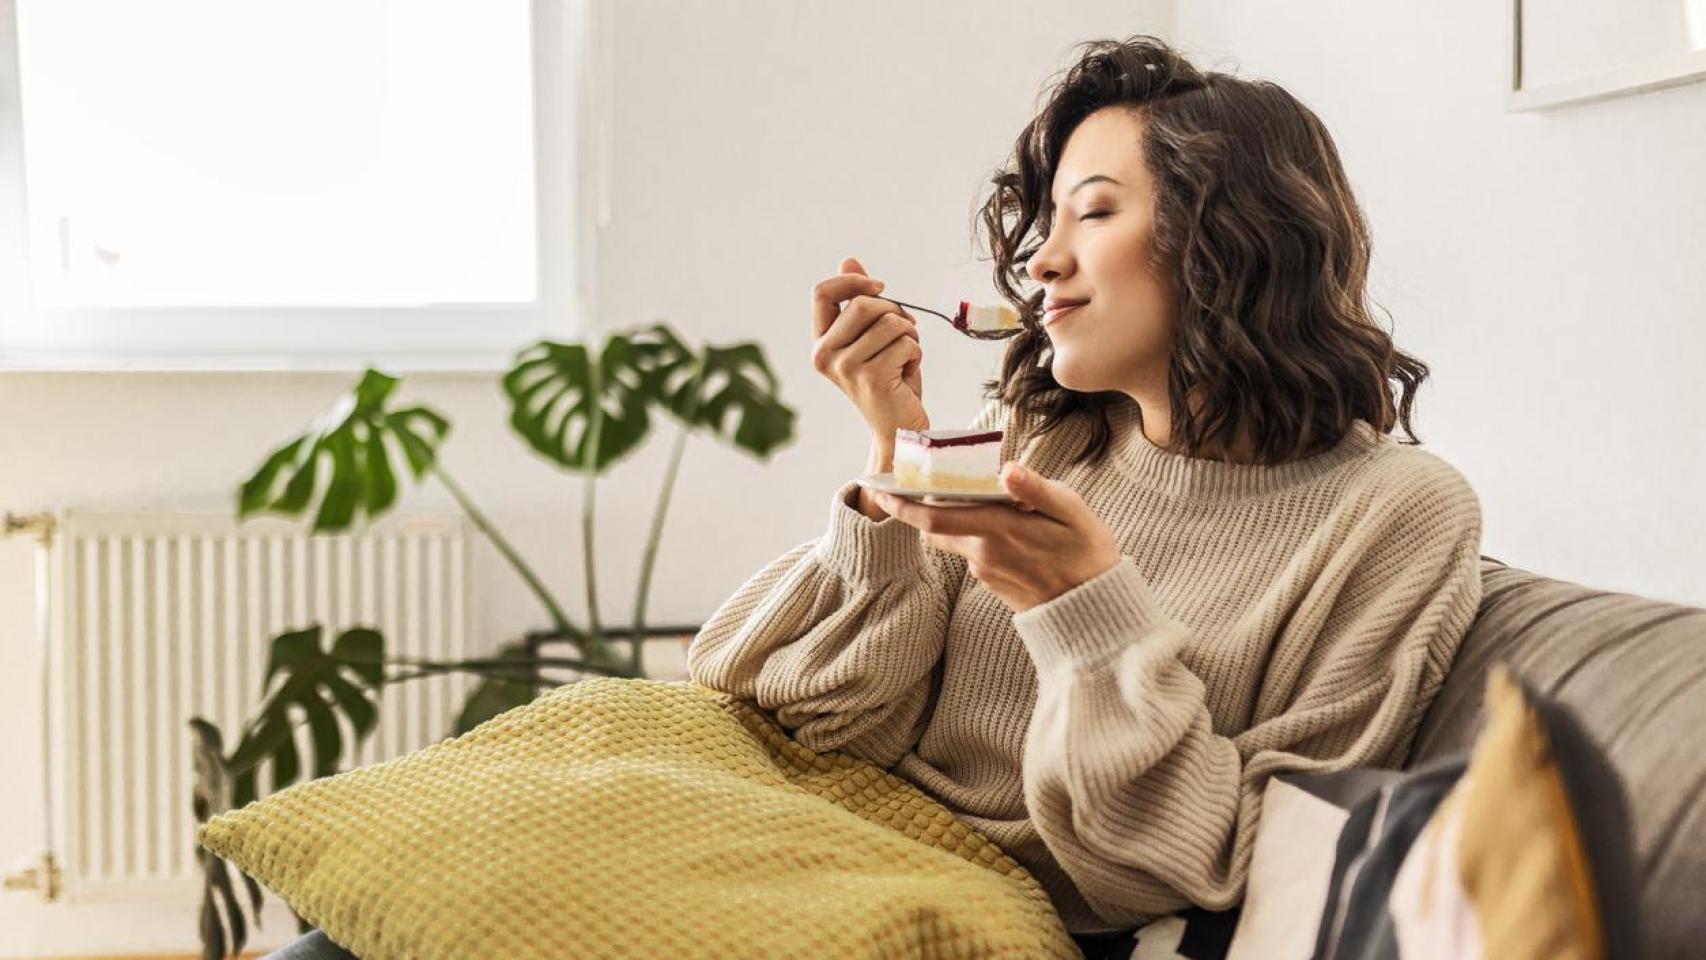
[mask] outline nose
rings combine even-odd
[[[1063,248],[1053,243],[1057,235],[1050,235],[1034,252],[1025,267],[1027,274],[1039,284],[1046,284],[1060,277],[1065,269],[1070,265]]]

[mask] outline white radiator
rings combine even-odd
[[[261,684],[272,637],[321,621],[326,647],[349,625],[375,625],[386,638],[386,657],[460,658],[467,655],[467,525],[461,517],[390,518],[356,535],[308,536],[296,523],[263,518],[236,525],[229,515],[67,512],[51,539],[46,567],[49,833],[61,871],[62,895],[70,901],[156,899],[190,902],[200,888],[194,845],[190,716],[201,715],[221,727],[228,754],[262,700]],[[346,768],[395,757],[450,735],[455,712],[475,680],[464,673],[388,686],[380,697],[379,723]],[[297,729],[304,779],[312,775],[312,751],[305,725]],[[262,796],[272,790],[270,763],[262,763],[257,784]],[[347,757],[354,732],[342,715]]]

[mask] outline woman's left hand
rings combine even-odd
[[[874,493],[875,500],[890,515],[923,532],[926,544],[957,553],[967,559],[968,571],[1017,614],[1055,598],[1122,562],[1113,533],[1072,488],[1031,471],[1014,460],[1002,467],[1001,482],[1018,504],[999,503],[973,506],[931,506],[889,494]]]

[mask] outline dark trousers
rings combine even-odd
[[[1102,933],[1085,933],[1071,934],[1071,938],[1084,954],[1085,960],[1127,960],[1131,956],[1136,944],[1134,929]]]

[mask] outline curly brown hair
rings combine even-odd
[[[1198,457],[1207,449],[1230,450],[1246,433],[1260,464],[1303,458],[1332,447],[1359,417],[1386,434],[1400,421],[1413,443],[1419,443],[1409,420],[1415,393],[1429,371],[1425,363],[1398,350],[1372,317],[1366,290],[1371,237],[1332,140],[1318,116],[1276,84],[1199,70],[1163,40],[1140,34],[1127,39],[1086,41],[1080,58],[1050,90],[1044,108],[1024,127],[977,215],[989,239],[996,287],[1021,314],[1022,330],[1010,340],[999,377],[983,383],[986,396],[1003,400],[1045,434],[1072,417],[1087,418],[1091,438],[1075,461],[1103,460],[1112,445],[1109,405],[1128,400],[1122,392],[1077,392],[1058,384],[1050,367],[1052,348],[1038,321],[1044,290],[1024,295],[1025,265],[1047,236],[1053,217],[1051,188],[1068,136],[1083,119],[1103,107],[1127,107],[1143,119],[1143,155],[1156,186],[1152,265],[1173,276],[1179,310],[1167,378],[1174,450]],[[1194,411],[1186,400],[1194,391],[1202,402]]]

